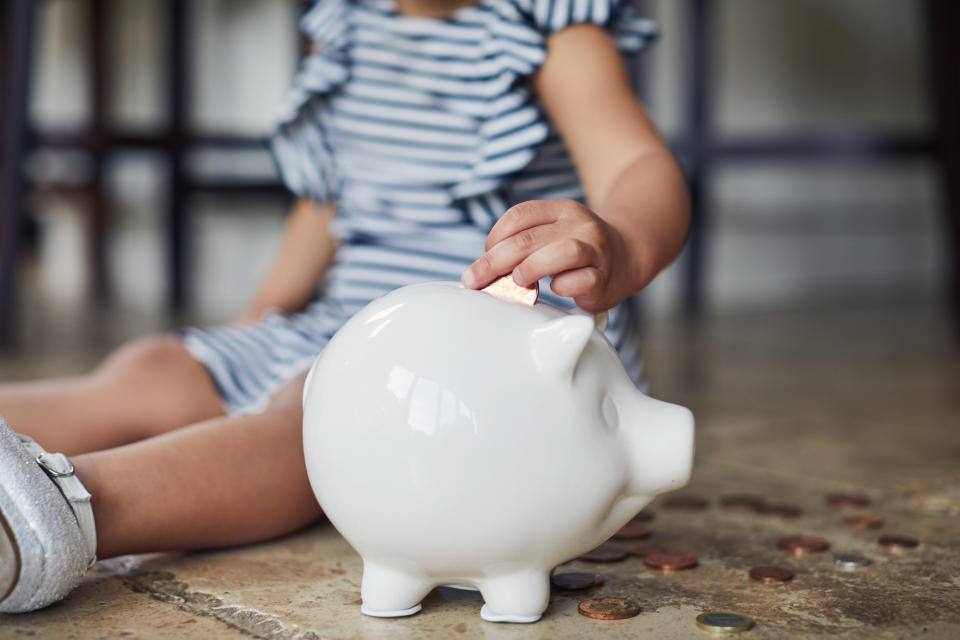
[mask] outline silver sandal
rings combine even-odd
[[[69,460],[60,453],[49,454],[28,437],[14,433],[0,417],[0,612],[15,613],[30,611],[44,607],[62,598],[77,586],[88,568],[95,562],[96,536],[90,495],[76,476]]]

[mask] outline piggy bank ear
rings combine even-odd
[[[595,325],[593,317],[576,314],[572,314],[549,322],[534,329],[531,340],[532,356],[537,367],[545,374],[555,376],[572,377],[573,373],[581,355],[585,349],[594,330]]]

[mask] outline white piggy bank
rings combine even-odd
[[[693,417],[686,408],[654,400],[637,391],[608,340],[594,328],[594,319],[541,304],[531,307],[462,288],[458,283],[440,282],[403,287],[369,304],[342,327],[315,361],[304,387],[304,450],[310,483],[326,516],[363,558],[362,611],[371,616],[402,616],[418,612],[422,598],[438,584],[480,589],[485,602],[480,614],[488,621],[534,622],[547,609],[551,568],[598,546],[656,496],[685,484],[690,476],[693,448]]]

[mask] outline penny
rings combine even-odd
[[[662,553],[663,549],[658,546],[648,542],[635,542],[625,546],[626,551],[631,555],[642,558],[653,553]]]
[[[511,275],[509,274],[501,277],[481,290],[485,292],[507,301],[517,302],[531,306],[535,304],[538,298],[539,292],[539,286],[536,281],[531,288],[518,286]]]
[[[802,515],[802,509],[793,505],[781,504],[763,504],[755,510],[762,515],[768,515],[785,518],[795,518]]]
[[[582,615],[595,619],[604,620],[618,620],[630,618],[637,616],[640,612],[640,607],[635,601],[625,598],[600,598],[580,602],[578,606],[578,612]]]
[[[603,577],[599,574],[578,572],[563,573],[555,574],[550,578],[551,585],[559,590],[568,591],[582,590],[602,585],[604,581]]]
[[[902,551],[916,548],[920,544],[917,540],[909,537],[898,535],[885,535],[878,538],[878,543],[887,550],[896,551]]]
[[[734,633],[750,629],[754,624],[752,619],[747,616],[730,612],[710,612],[697,616],[696,623],[699,628],[716,633]]]
[[[690,554],[670,552],[655,552],[646,555],[643,559],[645,565],[651,568],[658,569],[666,573],[689,569],[697,566],[698,562],[697,558]]]
[[[879,516],[871,514],[855,514],[845,518],[845,523],[853,529],[862,530],[881,528],[885,523],[884,519]]]
[[[709,505],[709,501],[702,497],[690,494],[685,495],[680,495],[667,498],[663,504],[664,508],[688,510],[701,510],[706,509]]]
[[[778,547],[782,549],[790,552],[797,556],[823,551],[829,548],[829,543],[824,539],[812,536],[802,535],[783,537],[778,542]]]
[[[844,569],[855,569],[868,566],[873,563],[870,559],[860,556],[845,554],[839,554],[834,557],[834,563]]]
[[[794,577],[794,573],[788,569],[777,567],[764,566],[752,568],[749,572],[750,579],[767,584],[776,584],[788,581]]]
[[[750,494],[734,494],[721,497],[720,504],[724,509],[738,511],[758,511],[765,506],[765,502],[762,497]]]
[[[606,542],[588,553],[582,555],[577,559],[589,562],[598,562],[603,563],[620,561],[628,557],[628,552],[623,546],[615,543]]]
[[[630,522],[625,525],[619,530],[613,534],[612,538],[617,539],[641,539],[649,537],[651,534],[650,530],[642,523],[638,522]]]
[[[871,504],[870,498],[864,495],[858,494],[851,494],[836,493],[830,494],[826,497],[827,503],[832,507],[839,510],[845,509],[866,507]]]

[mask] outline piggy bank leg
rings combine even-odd
[[[363,602],[361,612],[367,615],[377,617],[400,617],[414,614],[421,610],[420,600],[434,587],[433,583],[422,576],[415,576],[399,570],[382,566],[365,560],[362,580],[361,593]]]
[[[503,622],[530,623],[539,620],[549,601],[549,575],[547,571],[530,569],[483,580],[479,586],[485,603],[481,610],[481,618],[491,622]]]

